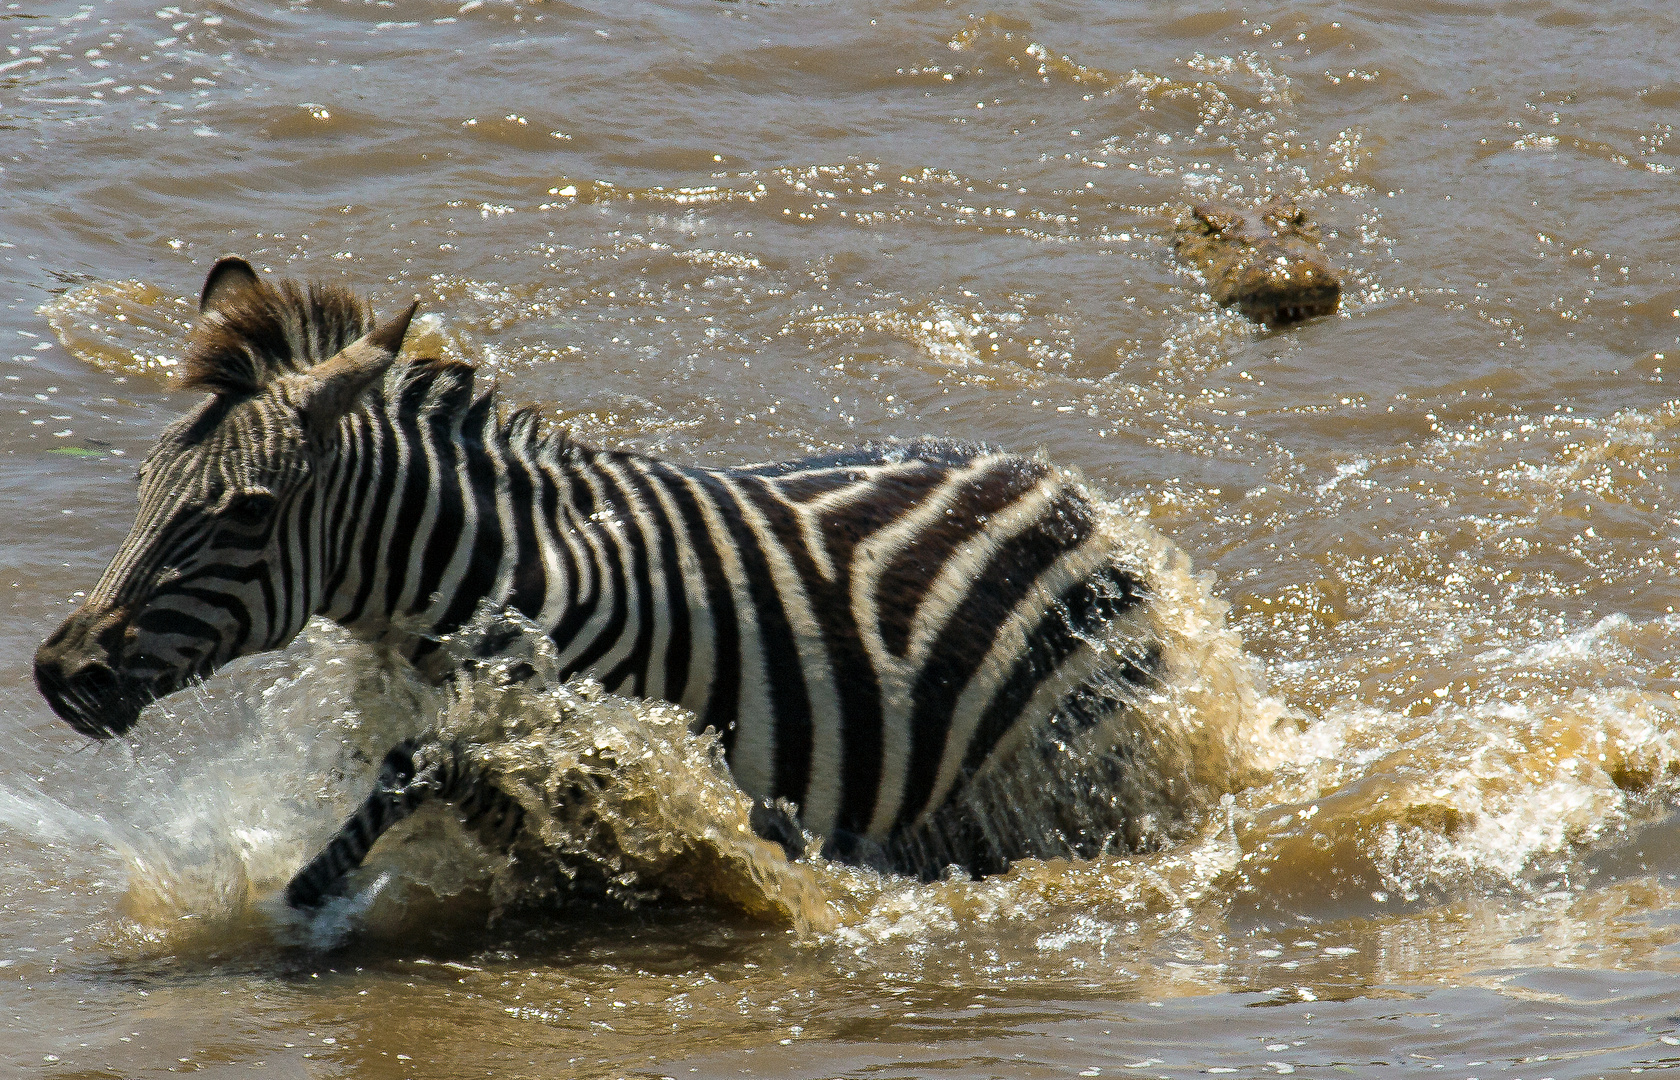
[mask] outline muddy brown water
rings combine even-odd
[[[1680,848],[1673,817],[1680,765],[1679,258],[1680,17],[1667,2],[1167,4],[296,2],[287,5],[5,1],[0,9],[0,687],[0,1072],[44,1076],[515,1077],[1603,1076],[1680,1065]],[[32,649],[95,579],[131,520],[134,462],[189,400],[167,382],[204,270],[229,251],[274,272],[352,283],[388,310],[419,296],[421,346],[475,362],[511,402],[540,402],[580,438],[710,463],[773,459],[890,436],[945,435],[1045,452],[1189,556],[1183,641],[1219,661],[1175,723],[1254,736],[1265,767],[1162,851],[1086,864],[1026,863],[1000,879],[911,885],[823,864],[774,868],[670,897],[652,880],[623,908],[519,904],[506,872],[437,815],[388,840],[351,901],[315,925],[287,919],[273,894],[368,782],[365,754],[432,706],[387,665],[325,626],[152,709],[132,739],[91,747],[50,714],[29,683]],[[1282,198],[1310,207],[1346,280],[1341,313],[1273,334],[1215,307],[1170,256],[1170,217],[1190,201]],[[606,700],[585,706],[588,737],[657,747],[668,767],[634,778],[658,813],[620,824],[651,844],[738,825],[729,789],[648,711]]]

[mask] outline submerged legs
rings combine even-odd
[[[482,771],[465,758],[459,743],[410,738],[387,752],[374,788],[357,811],[348,818],[317,856],[293,877],[285,889],[285,903],[294,908],[312,908],[337,891],[343,878],[361,864],[379,837],[427,802],[437,798],[455,804],[468,824],[488,843],[503,848],[510,846],[524,819],[524,808],[486,779]]]

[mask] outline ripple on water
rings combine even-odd
[[[197,314],[195,303],[139,280],[84,283],[72,288],[42,306],[40,310],[65,349],[84,362],[106,371],[163,379],[174,373]]]

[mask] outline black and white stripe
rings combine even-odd
[[[403,476],[388,503],[346,504],[332,516],[348,523],[391,521],[398,539],[386,560],[366,549],[341,563],[321,612],[369,636],[384,636],[426,665],[436,645],[410,636],[413,621],[443,633],[459,627],[484,600],[517,610],[551,632],[564,676],[592,674],[610,691],[677,701],[721,733],[733,774],[748,793],[796,802],[806,829],[884,838],[942,804],[961,780],[981,771],[1017,725],[1039,725],[1096,670],[1103,628],[1133,613],[1148,595],[1139,575],[1118,565],[1086,499],[1059,473],[1033,460],[939,442],[881,447],[771,467],[707,470],[525,435],[483,407],[462,410],[459,425],[430,424],[375,406],[354,417],[345,443],[347,459],[396,461]]]
[[[114,678],[139,680],[155,696],[238,655],[284,645],[314,613],[393,646],[440,678],[450,666],[436,642],[487,603],[521,612],[552,637],[564,676],[591,675],[613,692],[679,702],[720,733],[734,778],[753,797],[795,803],[804,829],[830,840],[830,853],[896,870],[933,874],[947,861],[986,871],[1047,846],[971,819],[1000,798],[1030,745],[1099,730],[1159,673],[1160,655],[1145,572],[1126,563],[1092,503],[1070,476],[1035,459],[940,440],[887,444],[787,463],[715,469],[575,445],[524,410],[504,416],[464,363],[427,361],[391,366],[407,320],[368,333],[361,303],[335,291],[275,287],[218,266],[205,286],[208,331],[190,361],[213,397],[170,431],[147,465],[137,526],[82,616],[88,627],[119,610],[126,626],[166,623],[167,634],[109,659]],[[1054,798],[1086,799],[1095,778],[1072,776]],[[1111,819],[1096,838],[1063,837],[1062,849],[1103,842],[1127,822]],[[103,726],[70,703],[59,710],[88,731]]]
[[[290,907],[316,907],[335,890],[347,873],[359,866],[379,836],[429,802],[440,801],[453,805],[465,823],[488,846],[505,850],[512,846],[526,815],[520,803],[495,786],[459,743],[432,739],[410,739],[396,745],[386,755],[372,791],[355,814],[348,819],[328,845],[289,881],[283,896]]]

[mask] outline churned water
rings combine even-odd
[[[1031,1077],[1144,1075],[1605,1076],[1680,1066],[1680,614],[1679,398],[1679,18],[1666,3],[760,3],[567,4],[502,0],[161,4],[0,1],[0,796],[0,1064],[16,1075]],[[132,737],[92,747],[49,713],[29,682],[32,649],[92,584],[131,521],[134,463],[191,399],[169,383],[207,266],[232,251],[273,272],[349,283],[388,313],[418,296],[415,348],[473,362],[510,403],[539,403],[578,438],[714,465],[790,457],[885,437],[948,436],[1044,453],[1102,492],[1131,551],[1169,566],[1172,685],[1140,712],[1156,767],[1194,792],[1164,844],[1131,857],[1023,862],[1001,877],[915,884],[813,859],[794,864],[754,837],[713,746],[677,713],[577,687],[472,682],[448,696],[326,625],[151,708]],[[390,744],[440,722],[468,731],[537,816],[542,858],[487,852],[445,813],[422,812],[383,840],[344,898],[305,921],[277,893],[365,792]],[[1216,307],[1171,254],[1171,222],[1191,202],[1281,199],[1307,207],[1345,284],[1340,313],[1277,333]],[[583,812],[554,810],[577,782],[594,792]]]

